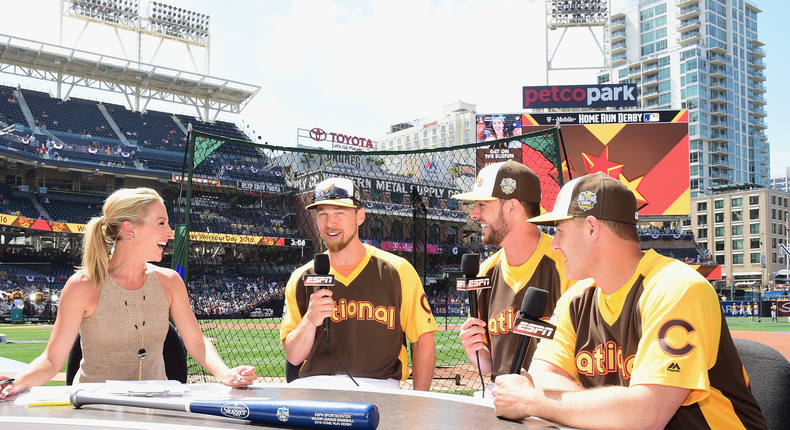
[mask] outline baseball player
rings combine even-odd
[[[471,362],[477,367],[476,351],[480,357],[479,368],[484,372],[490,372],[493,381],[499,375],[509,373],[520,335],[512,333],[513,323],[521,307],[524,294],[530,285],[549,291],[549,300],[544,315],[547,319],[554,309],[554,304],[569,287],[569,282],[565,277],[560,253],[551,250],[552,237],[540,232],[535,225],[525,222],[530,218],[540,214],[541,189],[538,176],[526,166],[513,160],[489,165],[480,170],[472,191],[452,196],[456,199],[476,202],[470,217],[482,226],[483,244],[502,247],[482,264],[478,276],[491,278],[492,288],[477,292],[479,315],[469,318],[461,327],[460,338]],[[535,349],[533,341],[521,366],[528,368]]]
[[[362,206],[359,188],[349,179],[331,178],[318,183],[311,204],[305,208],[314,211],[321,237],[327,248],[335,284],[333,289],[322,289],[310,295],[301,276],[315,273],[312,261],[295,270],[285,287],[286,305],[280,335],[289,363],[300,367],[298,385],[335,387],[350,384],[343,366],[357,383],[387,388],[400,388],[400,381],[409,377],[408,360],[405,339],[411,341],[413,350],[412,367],[414,390],[429,390],[433,376],[436,352],[433,333],[438,329],[418,275],[414,268],[403,258],[362,243],[358,236],[358,228],[365,220],[365,210]],[[330,317],[330,351],[324,339],[323,320]]]
[[[748,384],[748,378],[731,336],[715,291],[706,279],[689,266],[654,252],[641,250],[636,227],[638,215],[635,195],[623,183],[600,172],[569,181],[561,190],[553,211],[529,221],[557,225],[552,247],[564,255],[567,278],[580,280],[558,301],[552,321],[557,326],[554,338],[539,343],[528,375],[500,375],[493,390],[496,415],[511,419],[537,416],[562,425],[581,428],[707,428],[768,429],[765,420]]]

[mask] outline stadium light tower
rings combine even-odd
[[[610,17],[610,0],[546,0],[546,85],[550,85],[549,79],[551,70],[578,70],[591,69],[600,70],[608,61],[608,57],[598,38],[593,31],[593,27],[605,27],[609,25]],[[597,44],[603,59],[603,65],[591,66],[553,67],[552,63],[568,30],[575,31],[586,27],[588,29],[592,38]],[[563,30],[556,45],[552,48],[549,35],[550,30]]]
[[[136,33],[136,62],[144,63],[142,56],[142,39],[143,35],[158,38],[160,42],[151,59],[145,62],[155,65],[155,59],[165,39],[184,44],[196,73],[201,73],[196,64],[190,46],[194,46],[205,49],[205,70],[201,72],[209,76],[210,50],[210,16],[156,1],[149,2],[147,11],[140,15],[139,0],[62,0],[62,10],[60,26],[61,38],[60,44],[63,45],[63,17],[86,21],[85,27],[72,48],[76,48],[88,25],[92,23],[114,27],[117,39],[125,58],[130,60],[122,41],[118,30],[124,30]]]

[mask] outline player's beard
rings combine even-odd
[[[509,232],[509,227],[504,218],[504,214],[501,207],[499,214],[496,220],[488,223],[486,234],[483,237],[483,243],[486,245],[499,246]]]
[[[350,235],[346,235],[345,230],[341,234],[342,240],[327,240],[326,233],[322,234],[322,238],[326,247],[329,252],[339,252],[346,248],[355,237],[355,232]]]

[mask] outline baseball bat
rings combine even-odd
[[[344,429],[375,430],[379,422],[379,411],[376,405],[367,403],[303,400],[283,400],[250,398],[225,400],[201,400],[124,397],[97,396],[82,390],[76,390],[70,397],[71,404],[76,408],[91,404],[99,404],[138,407],[206,414],[281,426],[317,429]]]

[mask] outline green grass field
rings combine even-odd
[[[205,335],[213,339],[215,345],[225,361],[231,367],[244,364],[256,366],[258,375],[262,377],[283,378],[285,357],[279,339],[279,319],[248,320],[221,320],[222,327],[233,327],[237,325],[266,323],[268,328],[212,328],[203,330]],[[439,319],[440,331],[435,334],[437,346],[437,368],[443,368],[464,365],[468,362],[466,355],[458,339],[457,327],[463,322],[464,318]],[[771,322],[770,317],[762,318],[762,322],[747,318],[728,317],[727,322],[730,329],[740,331],[790,332],[790,323],[786,317],[779,318],[779,322]],[[44,341],[48,339],[52,330],[52,326],[0,324],[0,333],[6,334],[10,342],[27,341]],[[0,356],[22,362],[29,363],[44,351],[46,343],[0,343]],[[196,369],[198,365],[191,360],[190,369]],[[50,382],[51,385],[62,385],[64,382]]]

